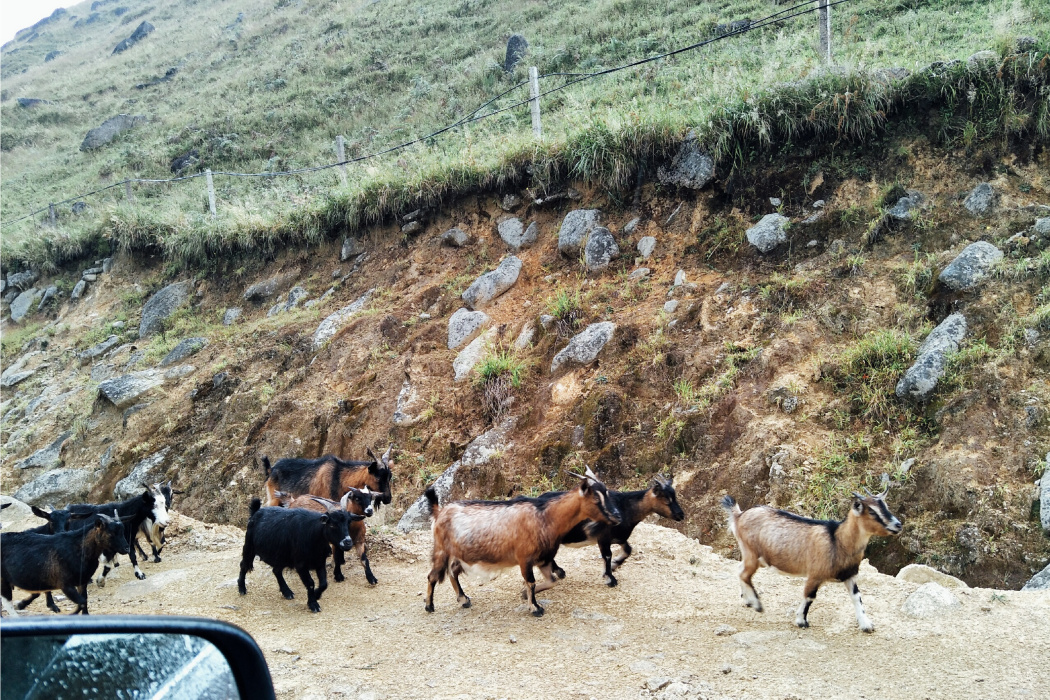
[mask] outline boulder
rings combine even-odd
[[[139,338],[145,338],[161,330],[164,322],[169,317],[188,300],[192,285],[190,280],[170,284],[154,294],[143,307],[139,331]]]
[[[517,350],[524,350],[530,347],[535,337],[536,331],[535,323],[529,320],[522,328],[514,342],[514,348]]]
[[[704,150],[701,146],[695,131],[690,130],[683,144],[668,168],[660,167],[657,174],[659,180],[663,183],[698,190],[703,188],[714,178],[715,166],[713,159]]]
[[[491,344],[496,339],[497,328],[490,328],[472,341],[462,350],[458,354],[452,364],[454,372],[454,381],[459,382],[468,377],[477,363],[482,360]]]
[[[947,355],[957,351],[962,340],[965,336],[967,329],[965,317],[959,312],[949,316],[930,333],[919,349],[918,357],[896,386],[895,393],[900,398],[923,402],[929,398],[943,373]]]
[[[201,337],[194,337],[184,339],[177,344],[159,363],[159,367],[165,367],[179,361],[196,353],[208,344],[207,338]]]
[[[20,469],[39,467],[50,469],[54,469],[62,465],[61,451],[64,444],[72,435],[72,431],[66,431],[59,436],[50,444],[17,463],[16,467]]]
[[[446,502],[449,498],[459,470],[463,468],[472,469],[483,466],[504,453],[508,445],[507,439],[516,424],[516,417],[508,417],[498,425],[475,439],[467,446],[459,460],[450,465],[432,484],[440,503]],[[397,525],[399,531],[408,532],[429,527],[430,521],[430,511],[428,501],[422,494],[406,511]]]
[[[929,582],[922,585],[908,597],[902,607],[902,612],[910,617],[917,618],[931,618],[936,617],[961,606],[959,600],[950,590],[935,582]]]
[[[112,53],[113,54],[118,54],[128,50],[155,30],[155,27],[147,21],[143,21],[134,31],[131,35],[117,44]]]
[[[196,367],[192,365],[178,365],[166,369],[163,376],[166,381],[171,381],[180,379],[196,371]]]
[[[243,295],[244,301],[259,301],[271,297],[280,289],[286,285],[291,283],[299,274],[298,269],[281,274],[275,275],[265,280],[252,285],[247,288]]]
[[[622,230],[623,234],[630,236],[629,235],[633,234],[641,222],[641,217],[635,217],[625,224]]]
[[[226,326],[232,325],[242,314],[242,309],[238,307],[233,307],[231,308],[227,308],[223,317],[223,324]]]
[[[989,213],[994,210],[998,202],[998,194],[990,184],[986,182],[977,185],[966,198],[964,201],[964,206],[973,216],[982,216]]]
[[[364,310],[375,291],[374,288],[367,291],[352,303],[331,314],[323,320],[316,330],[314,335],[313,346],[314,350],[318,350],[329,340],[356,314]]]
[[[283,303],[278,297],[278,303],[271,307],[267,315],[269,317],[283,312],[287,312],[295,309],[302,300],[309,295],[306,289],[298,285],[289,290],[288,297]]]
[[[350,237],[346,237],[343,241],[340,254],[340,261],[345,261],[353,257],[357,257],[365,252],[365,248],[358,238]]]
[[[418,409],[419,398],[419,394],[413,387],[410,380],[407,376],[398,395],[394,414],[391,421],[397,426],[409,426],[420,420],[414,409]]]
[[[155,370],[144,370],[146,371],[135,372],[103,381],[98,386],[100,393],[118,408],[123,408],[131,405],[140,396],[161,385],[163,381],[163,374]]]
[[[95,483],[95,476],[87,470],[67,468],[50,470],[24,485],[15,492],[15,497],[31,505],[44,506],[65,504],[84,500]]]
[[[637,251],[642,259],[648,259],[654,251],[656,246],[656,239],[652,236],[646,236],[639,240],[637,247]]]
[[[176,174],[180,173],[184,170],[200,163],[199,157],[199,153],[197,149],[191,149],[186,152],[174,158],[170,163],[170,171]]]
[[[451,350],[459,348],[473,336],[475,332],[490,320],[486,313],[479,311],[471,311],[465,308],[460,308],[449,318],[447,347]]]
[[[462,294],[462,298],[472,309],[477,310],[486,306],[496,298],[510,289],[518,279],[522,264],[521,260],[514,256],[507,256],[495,270],[482,275],[469,286]]]
[[[584,249],[584,261],[588,271],[599,271],[608,267],[612,259],[618,256],[620,251],[615,239],[609,229],[599,226],[592,230]]]
[[[956,291],[970,291],[977,287],[981,281],[989,275],[997,262],[1003,258],[1003,254],[996,246],[984,241],[978,241],[966,247],[940,274],[938,278],[942,283]]]
[[[127,477],[118,481],[114,487],[114,497],[123,501],[144,492],[143,482],[151,484],[160,481],[165,477],[167,466],[165,459],[170,451],[170,447],[166,447],[159,451],[145,458],[134,465]]]
[[[921,207],[925,200],[924,195],[916,190],[908,190],[905,196],[900,198],[893,207],[886,212],[888,216],[899,221],[909,221],[914,219],[915,213]]]
[[[50,62],[54,60],[63,54],[63,52],[59,50],[52,50],[45,55],[44,60],[45,63]]]
[[[87,281],[81,279],[76,284],[70,294],[70,301],[77,301],[85,294],[87,287]]]
[[[1046,534],[1050,534],[1050,453],[1048,453],[1046,459],[1044,472],[1039,482],[1040,494],[1039,498],[1040,504],[1040,520],[1042,528]]]
[[[678,300],[673,299],[666,302],[663,307],[663,311],[668,314],[673,314],[677,309],[680,303]]]
[[[901,569],[895,577],[900,580],[916,584],[936,583],[946,588],[958,588],[962,589],[969,588],[967,584],[959,579],[922,564],[909,564]]]
[[[561,367],[569,365],[585,365],[595,360],[598,354],[612,337],[616,327],[616,323],[608,322],[601,322],[590,325],[571,339],[568,345],[554,356],[551,367],[551,373],[557,372]]]
[[[119,135],[146,121],[146,117],[142,115],[135,115],[119,114],[108,119],[99,126],[88,131],[80,147],[80,151],[85,151],[97,149],[110,143]]]
[[[993,67],[999,63],[999,56],[995,51],[989,50],[981,50],[968,57],[967,62],[967,68],[971,71],[977,71]]]
[[[21,322],[27,316],[31,309],[37,293],[33,288],[20,293],[11,303],[10,310],[11,316],[11,320],[17,323]]]
[[[585,244],[590,233],[597,225],[601,213],[597,210],[575,210],[568,213],[563,221],[559,231],[558,242],[558,249],[560,253],[569,257],[576,257],[580,250]]]
[[[777,246],[787,241],[786,226],[790,220],[781,214],[773,213],[764,216],[757,224],[746,231],[747,240],[762,253],[767,253],[771,251]]]
[[[500,238],[515,252],[530,246],[535,243],[538,238],[538,225],[533,221],[526,229],[519,218],[510,218],[500,223],[497,228]]]
[[[504,69],[507,72],[512,72],[525,55],[529,46],[528,42],[524,36],[520,34],[512,34],[508,40],[505,56]]]
[[[7,285],[16,289],[23,290],[30,288],[33,283],[38,279],[37,273],[31,270],[27,270],[17,273],[9,274],[6,281]]]
[[[457,248],[465,246],[469,241],[469,235],[458,227],[455,227],[445,232],[440,238],[442,244]]]
[[[99,343],[85,350],[78,354],[78,359],[83,363],[89,362],[119,344],[120,340],[119,336],[112,335]]]
[[[8,368],[0,378],[0,387],[9,388],[14,386],[31,377],[37,373],[35,369],[19,371],[12,371]]]
[[[37,307],[38,312],[42,310],[51,300],[55,298],[58,292],[58,289],[56,285],[50,285],[44,292]]]
[[[1043,570],[1033,576],[1020,590],[1024,591],[1050,590],[1050,563]]]
[[[522,200],[520,196],[509,192],[500,199],[500,206],[504,211],[511,212],[517,209],[521,204]]]

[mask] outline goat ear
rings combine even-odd
[[[863,512],[864,504],[864,500],[862,496],[854,491],[853,495],[854,497],[851,504],[851,508],[855,513],[859,514]]]
[[[49,521],[49,513],[41,508],[35,506],[31,506],[31,509],[34,515]]]
[[[581,494],[587,494],[591,489],[591,480],[585,477],[581,479],[579,487]]]
[[[320,522],[323,523],[327,523],[329,520],[329,514],[325,513],[321,515]]]

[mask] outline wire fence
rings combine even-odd
[[[431,140],[450,131],[532,104],[534,105],[534,133],[538,134],[538,106],[541,98],[559,92],[577,84],[623,71],[703,48],[716,42],[726,40],[805,15],[820,12],[821,50],[824,51],[824,34],[830,21],[830,7],[848,3],[852,0],[806,0],[756,20],[750,21],[735,28],[730,27],[716,35],[692,44],[614,67],[586,73],[554,72],[533,76],[510,87],[480,105],[458,120],[425,135],[367,154],[326,164],[289,170],[246,173],[233,171],[207,171],[169,178],[129,178],[49,204],[15,219],[0,222],[0,227],[6,227],[47,212],[54,223],[56,206],[84,199],[123,186],[129,200],[131,184],[169,184],[203,178],[208,178],[209,198],[214,203],[212,179],[218,176],[234,178],[271,178],[314,173],[382,157]],[[567,78],[564,83],[541,92],[537,89],[526,99],[480,114],[484,110],[508,95],[529,85],[531,80]],[[825,56],[830,60],[830,42]],[[212,203],[211,207],[213,216],[216,212]]]

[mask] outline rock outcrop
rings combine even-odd
[[[588,364],[596,359],[602,349],[612,337],[616,327],[616,323],[608,322],[601,322],[590,325],[571,339],[568,345],[554,356],[551,366],[552,375],[564,366]]]
[[[168,285],[153,295],[144,305],[139,330],[139,338],[145,338],[161,330],[166,319],[188,301],[193,282],[187,280]]]
[[[512,288],[517,281],[522,267],[522,261],[514,256],[507,256],[495,270],[482,275],[469,286],[462,294],[462,298],[472,309],[477,310],[483,308],[489,304],[496,298]]]
[[[919,349],[918,357],[896,386],[895,393],[900,398],[922,402],[928,400],[944,372],[947,355],[957,351],[962,340],[965,336],[967,329],[965,317],[959,312],[949,316],[930,333]]]

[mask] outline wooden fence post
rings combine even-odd
[[[534,66],[528,68],[530,97],[530,104],[532,120],[532,126],[534,138],[540,139],[542,135],[539,95],[538,69]]]
[[[829,5],[829,0],[818,0],[818,16],[821,58],[829,64],[832,62],[831,31],[831,9]]]
[[[344,146],[344,138],[341,134],[336,137],[336,150],[337,160],[340,164],[341,178],[342,185],[345,187],[347,183],[347,171],[345,163]]]
[[[133,201],[131,186],[131,182],[129,178],[124,181],[126,199],[129,203]]]
[[[53,228],[56,226],[56,209],[54,203],[49,203],[49,213],[50,224]]]
[[[210,212],[212,217],[216,217],[216,202],[215,195],[212,172],[209,168],[205,170]]]

